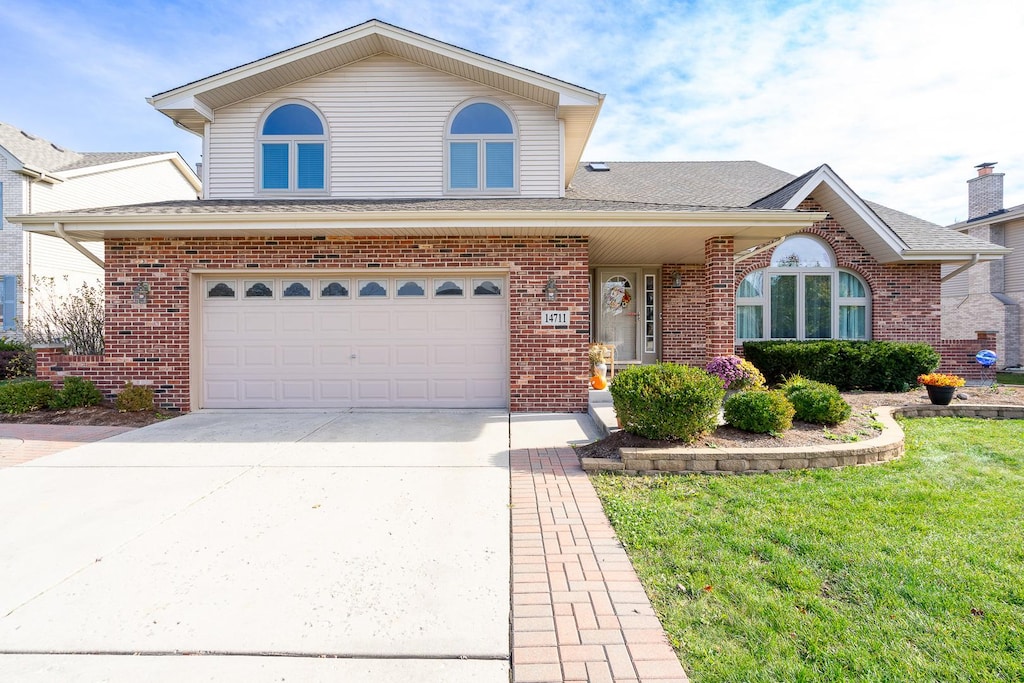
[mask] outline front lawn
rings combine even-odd
[[[619,538],[623,541],[685,668],[695,683],[717,681],[1024,681],[1024,422],[935,418],[902,421],[908,438],[905,458],[882,466],[750,476],[716,477],[691,475],[648,477],[599,475],[592,478]]]

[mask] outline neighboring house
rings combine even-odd
[[[474,53],[375,20],[153,96],[149,102],[175,122],[203,137],[203,199],[20,216],[31,231],[104,241],[107,276],[106,356],[99,358],[62,356],[57,350],[38,354],[40,377],[87,373],[110,393],[128,379],[153,386],[161,405],[182,409],[222,407],[507,407],[514,411],[578,411],[586,408],[590,340],[615,344],[617,365],[660,360],[701,364],[755,337],[922,340],[941,347],[947,368],[968,368],[978,341],[940,341],[940,269],[943,264],[999,258],[1006,249],[864,201],[824,164],[798,177],[752,162],[582,164],[581,160],[605,96],[599,93]]]
[[[997,261],[984,261],[966,270],[947,267],[943,269],[944,279],[942,288],[943,336],[949,338],[961,337],[973,330],[989,330],[997,334],[997,368],[1018,367],[1024,364],[1021,345],[1024,334],[1024,321],[1021,314],[1021,304],[1024,300],[1024,204],[1003,208],[1003,173],[993,173],[994,162],[977,165],[978,175],[968,181],[968,219],[949,227],[967,235],[1012,249],[1012,253]]]
[[[0,121],[0,231],[0,273],[3,277],[2,334],[16,334],[18,321],[32,315],[33,293],[26,285],[33,281],[33,277],[54,278],[58,294],[87,282],[94,283],[103,279],[103,270],[94,260],[102,260],[102,242],[92,242],[86,247],[92,256],[87,256],[59,237],[22,232],[21,226],[8,222],[10,216],[32,212],[48,212],[118,204],[176,199],[195,199],[201,190],[198,178],[178,154],[145,152],[85,153],[74,152]]]

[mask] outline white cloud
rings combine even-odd
[[[1000,161],[1009,203],[1024,203],[1024,144],[1010,94],[1018,80],[1016,44],[1024,28],[1024,5],[1008,0],[967,3],[951,0],[809,0],[802,2],[679,2],[675,0],[567,2],[411,2],[400,0],[358,0],[342,3],[314,0],[186,3],[53,0],[47,4],[15,3],[0,6],[0,43],[24,65],[0,74],[0,118],[77,149],[180,149],[190,161],[198,160],[198,139],[177,129],[145,103],[144,97],[374,18],[608,94],[586,156],[592,159],[755,159],[797,174],[826,161],[863,196],[940,223],[966,217],[966,181],[980,161]]]

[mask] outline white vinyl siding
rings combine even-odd
[[[390,56],[380,55],[216,111],[215,121],[210,126],[207,199],[254,197],[257,188],[256,129],[261,115],[272,105],[284,99],[300,99],[314,104],[327,119],[331,197],[343,198],[441,197],[444,193],[444,132],[451,110],[469,98],[494,98],[505,104],[515,116],[519,134],[520,196],[559,197],[560,187],[559,123],[553,108]]]
[[[1004,257],[1004,279],[1006,292],[1024,292],[1024,222],[1010,225],[1005,228],[1005,246],[1014,250],[1012,253]]]
[[[963,272],[958,275],[942,283],[942,297],[964,297],[968,295],[969,283],[969,273]],[[943,265],[941,269],[942,278],[946,276],[961,266],[957,265]]]
[[[64,182],[53,185],[33,184],[31,212],[36,213],[88,207],[112,206],[180,199],[185,200],[196,198],[197,192],[170,160],[73,176]]]

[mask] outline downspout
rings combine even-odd
[[[949,280],[969,269],[978,263],[980,258],[980,254],[975,254],[970,261],[944,276],[940,278],[940,283],[944,283]]]
[[[79,243],[79,242],[67,234],[62,224],[55,221],[53,225],[56,234],[72,247],[78,251],[91,261],[105,271],[105,265],[104,261]]]
[[[741,261],[777,247],[786,239],[786,237],[782,237],[768,244],[753,248],[735,255],[734,258],[734,264],[738,263]]]

